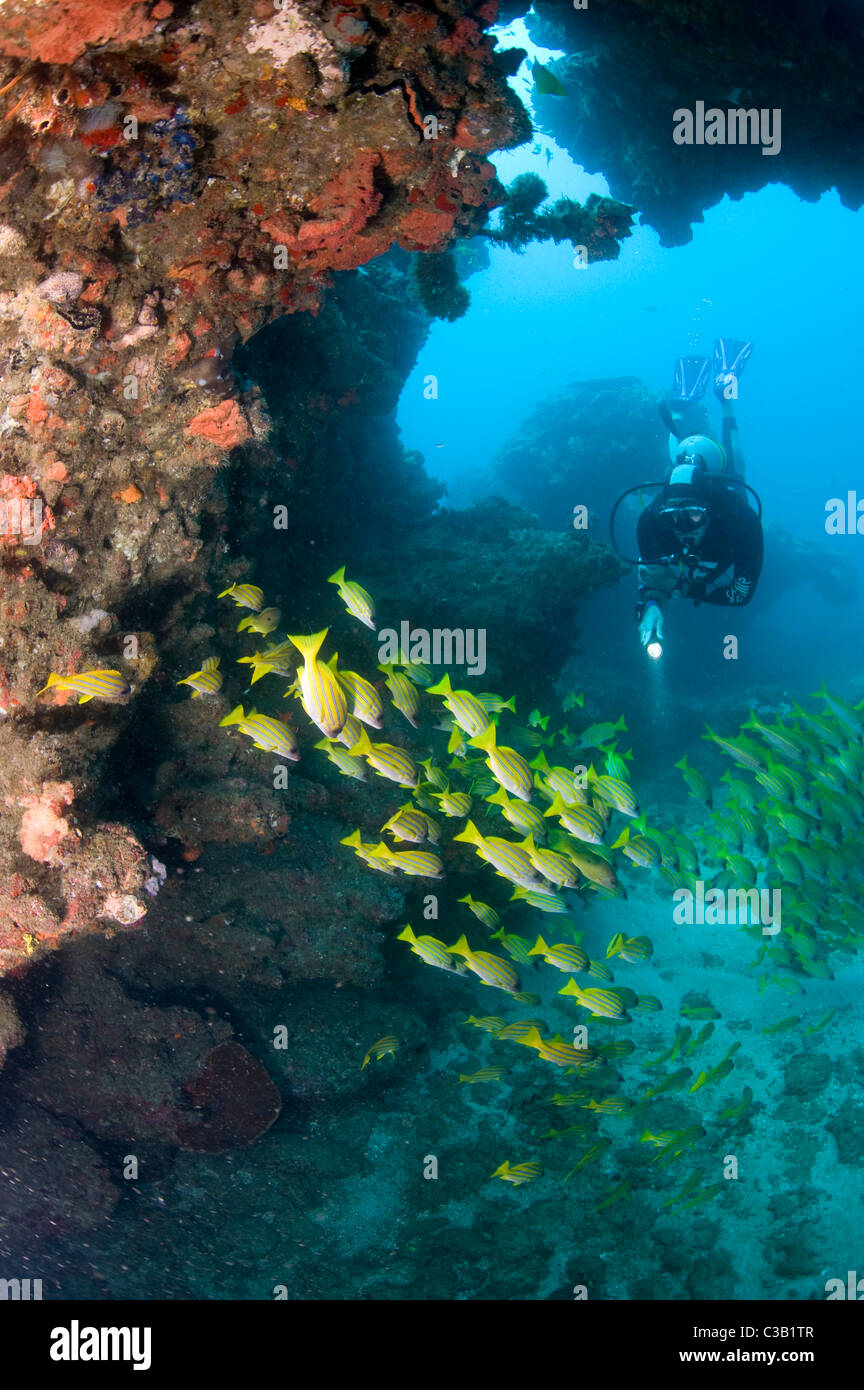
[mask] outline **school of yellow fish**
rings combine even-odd
[[[795,706],[790,720],[750,718],[736,738],[705,735],[734,764],[723,777],[723,799],[685,758],[678,764],[690,793],[704,808],[703,825],[689,838],[676,824],[661,830],[641,815],[627,770],[632,754],[618,750],[624,719],[579,727],[583,696],[567,696],[558,725],[535,709],[520,723],[513,698],[461,689],[406,653],[366,675],[341,667],[327,627],[313,634],[290,634],[236,660],[250,668],[249,688],[270,675],[281,679],[315,731],[314,743],[283,716],[238,704],[218,724],[248,737],[259,750],[296,762],[310,745],[343,775],[365,783],[370,775],[396,784],[402,802],[367,840],[358,826],[342,840],[372,871],[418,879],[422,885],[483,881],[496,906],[466,893],[453,900],[447,914],[465,913],[452,945],[407,923],[396,935],[424,965],[474,979],[525,1006],[539,1006],[541,995],[523,989],[520,972],[535,971],[538,961],[557,974],[557,993],[573,1003],[572,1039],[550,1035],[542,1017],[508,1020],[500,1014],[466,1019],[497,1045],[490,1064],[457,1076],[460,1085],[507,1083],[503,1058],[524,1059],[526,1049],[570,1079],[571,1090],[552,1092],[548,1105],[582,1112],[577,1123],[535,1134],[533,1145],[564,1140],[581,1151],[564,1182],[601,1157],[613,1143],[598,1124],[637,1121],[640,1141],[655,1150],[651,1164],[664,1169],[690,1154],[708,1132],[701,1123],[653,1131],[648,1113],[662,1096],[695,1096],[730,1076],[739,1042],[695,1076],[687,1062],[711,1042],[719,1012],[708,1002],[686,1006],[669,1048],[637,1057],[634,1042],[606,1031],[662,1009],[659,1000],[626,985],[626,967],[648,961],[654,949],[648,937],[616,932],[601,959],[591,959],[572,923],[571,904],[592,895],[622,897],[621,866],[657,871],[672,890],[783,889],[783,938],[763,934],[764,918],[743,927],[760,942],[754,963],[759,987],[801,993],[807,978],[833,979],[831,963],[864,947],[864,910],[848,892],[864,850],[864,702],[855,708],[820,690],[825,710],[814,714]],[[246,611],[237,632],[270,637],[282,619],[257,585],[233,583],[219,595]],[[50,677],[46,686],[77,692],[81,700],[123,698],[129,690],[118,671],[93,671]],[[341,568],[330,577],[349,615],[375,633],[375,600]],[[729,1184],[705,1182],[705,1169],[695,1169],[664,1206],[687,1210],[715,1198]],[[747,1086],[740,1101],[730,1100],[707,1120],[721,1147],[754,1105]],[[182,681],[196,699],[221,692],[220,657],[211,656]],[[544,1175],[534,1154],[503,1161],[491,1176],[520,1187]],[[390,1034],[369,1046],[361,1066],[398,1052],[400,1039]],[[527,937],[506,922],[524,925],[527,911],[544,914],[552,925]],[[596,1212],[631,1196],[630,1177],[622,1178],[595,1208]],[[425,918],[438,920],[439,891],[422,899]],[[376,737],[386,721],[394,721],[396,744]],[[762,1031],[772,1033],[800,1025],[797,1015]],[[828,1026],[831,1010],[806,1033]]]

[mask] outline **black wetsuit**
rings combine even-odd
[[[662,601],[674,593],[689,598],[697,603],[739,607],[749,603],[756,589],[763,561],[763,540],[761,522],[738,488],[718,483],[711,486],[709,526],[689,557],[669,521],[659,515],[664,501],[660,495],[641,513],[638,523],[638,545],[640,557],[639,584],[640,614],[648,600]],[[643,570],[644,566],[661,567],[652,574]]]

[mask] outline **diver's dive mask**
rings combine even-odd
[[[697,503],[685,505],[677,501],[661,508],[659,514],[662,519],[670,524],[679,538],[693,538],[708,525],[709,517],[708,507]]]

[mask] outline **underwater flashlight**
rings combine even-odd
[[[646,648],[647,655],[654,660],[658,660],[662,655],[663,648],[660,642],[655,641],[648,644]]]

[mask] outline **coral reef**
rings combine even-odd
[[[812,4],[807,0],[699,0],[610,0],[576,10],[568,0],[536,0],[527,25],[535,42],[567,53],[550,65],[565,94],[535,96],[538,120],[581,166],[604,173],[614,197],[635,206],[668,246],[688,242],[704,211],[728,194],[734,198],[780,180],[809,202],[835,186],[844,205],[856,210],[864,200],[864,169],[861,152],[864,123],[864,96],[857,76],[864,61],[864,41],[857,12],[850,3]],[[782,112],[780,150],[764,156],[760,144],[676,144],[673,140],[673,112],[693,108],[699,100],[709,109],[755,109]]]
[[[433,252],[480,227],[502,194],[487,154],[527,138],[528,120],[505,82],[510,63],[483,30],[495,20],[495,4],[401,5],[382,0],[355,7],[299,0],[278,7],[249,0],[229,7],[207,0],[181,5],[81,0],[9,0],[0,39],[0,433],[2,437],[3,569],[0,585],[3,801],[0,973],[26,966],[40,944],[81,923],[132,923],[147,907],[128,871],[101,899],[81,891],[81,865],[124,818],[123,799],[100,784],[102,763],[139,722],[141,693],[160,677],[167,628],[190,626],[221,550],[225,498],[216,469],[238,445],[276,465],[265,444],[269,423],[260,393],[231,379],[233,349],[276,316],[322,312],[332,272],[364,265],[391,247]],[[36,695],[48,673],[121,666],[132,697],[115,707],[57,708],[69,695]],[[309,427],[350,404],[327,398],[311,409]],[[341,394],[363,388],[359,371]],[[291,475],[291,453],[278,470]]]

